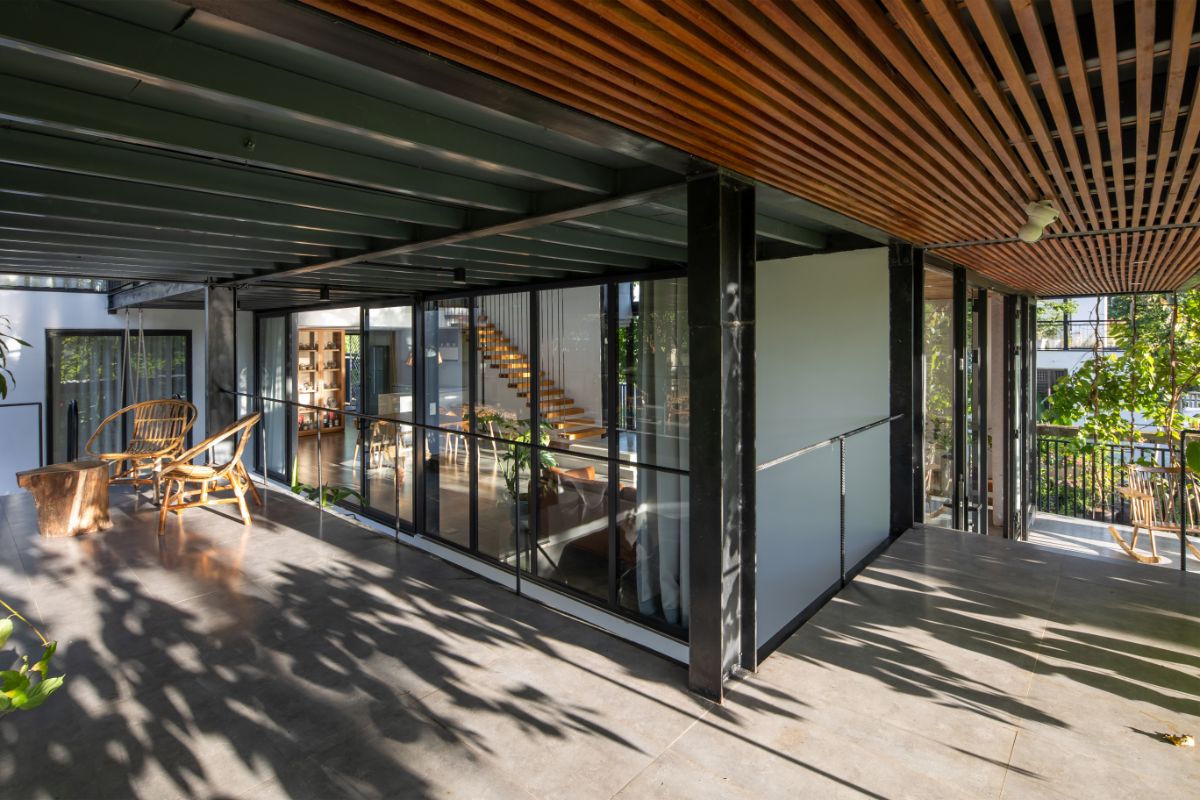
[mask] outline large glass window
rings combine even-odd
[[[366,462],[366,499],[370,507],[389,516],[399,512],[400,519],[413,520],[412,497],[413,471],[412,454],[413,428],[400,422],[411,422],[413,416],[414,337],[412,305],[368,309],[362,366],[365,387],[362,406],[365,413],[397,422],[376,421],[365,424],[363,456]]]
[[[469,358],[470,306],[467,300],[449,300],[431,303],[425,307],[424,321],[426,409],[426,423],[439,429],[425,431],[425,531],[465,548],[471,545],[471,484],[468,439],[464,436],[470,419],[470,362]]]
[[[292,397],[289,377],[288,318],[284,316],[262,317],[258,322],[258,341],[259,393],[265,398],[273,398],[279,401]],[[263,423],[257,427],[265,438],[267,467],[270,473],[281,479],[288,475],[287,448],[289,433],[288,419],[290,415],[285,403],[263,400]],[[255,452],[257,458],[260,451],[256,448]]]
[[[425,430],[423,531],[589,600],[684,635],[688,618],[688,374],[687,283],[682,278],[475,296],[437,301],[423,305],[424,393],[420,408],[431,430]],[[537,431],[532,426],[535,393],[540,421]],[[375,367],[367,354],[368,382]]]
[[[926,524],[952,528],[955,477],[954,462],[954,384],[955,376],[954,353],[954,298],[952,274],[928,267],[924,276],[924,330],[923,353],[924,405],[924,519]]]
[[[144,336],[136,333],[89,331],[53,330],[47,332],[49,389],[50,455],[52,463],[67,460],[69,407],[73,400],[78,408],[78,441],[81,454],[84,444],[102,420],[119,409],[135,402],[174,397],[189,399],[191,366],[190,335],[185,331],[145,331]],[[99,446],[108,452],[120,451],[130,433],[121,426],[109,425]]]

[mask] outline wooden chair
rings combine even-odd
[[[1159,533],[1178,538],[1180,529],[1179,513],[1181,469],[1177,467],[1160,467],[1128,465],[1128,487],[1117,487],[1121,494],[1129,500],[1132,531],[1131,540],[1127,542],[1113,526],[1109,526],[1110,535],[1129,556],[1141,563],[1158,563],[1162,560],[1157,551],[1155,535]],[[1183,511],[1186,536],[1200,535],[1200,498],[1195,473],[1185,469],[1182,473],[1185,484],[1185,507]],[[1151,554],[1147,556],[1136,550],[1139,531],[1148,532]],[[1200,553],[1195,544],[1185,539],[1185,544],[1196,558],[1200,559]]]
[[[181,454],[174,460],[161,466],[161,479],[164,489],[159,517],[159,535],[164,532],[168,511],[174,511],[179,515],[186,508],[236,503],[244,523],[251,524],[251,518],[244,498],[248,489],[257,504],[261,506],[261,499],[241,460],[243,452],[250,438],[250,432],[261,417],[261,413],[254,413],[236,421],[219,432]],[[234,436],[236,440],[230,459],[222,463],[201,465],[193,464],[192,460]],[[211,498],[211,493],[232,491],[233,497]],[[188,490],[187,484],[199,484],[199,488]]]
[[[188,401],[172,399],[161,399],[140,402],[121,409],[103,420],[86,443],[85,450],[90,456],[115,466],[116,472],[110,478],[110,483],[126,483],[136,485],[154,484],[157,498],[159,486],[157,470],[164,461],[176,459],[184,448],[187,433],[194,426],[198,413],[196,407]],[[132,414],[132,427],[128,443],[119,452],[101,452],[99,443],[109,425],[116,425],[128,414]]]

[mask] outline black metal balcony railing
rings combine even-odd
[[[1088,351],[1098,348],[1103,351],[1121,350],[1117,336],[1129,326],[1129,321],[1122,319],[1104,320],[1070,320],[1043,322],[1037,322],[1037,349],[1042,351],[1063,350],[1075,350]]]
[[[1149,442],[1142,443],[1096,444],[1086,451],[1080,453],[1072,446],[1074,439],[1038,433],[1036,473],[1035,479],[1036,507],[1042,512],[1119,524],[1129,524],[1129,505],[1118,489],[1127,485],[1127,466],[1132,463],[1167,466],[1171,463],[1171,449],[1165,444]]]

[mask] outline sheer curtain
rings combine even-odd
[[[637,421],[637,454],[639,465],[637,487],[637,554],[636,575],[639,612],[682,627],[688,626],[690,601],[687,476],[651,469],[655,466],[688,470],[688,337],[686,279],[642,282],[640,301],[638,376],[637,383],[642,405]]]

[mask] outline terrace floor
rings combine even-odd
[[[662,798],[1192,796],[1200,789],[1199,754],[1160,742],[1159,732],[1200,732],[1200,584],[1192,576],[1083,559],[1047,549],[942,531],[912,531],[900,540],[716,707],[685,692],[685,669],[352,523],[273,491],[250,529],[215,511],[192,511],[159,539],[151,506],[129,494],[115,495],[115,526],[110,532],[68,540],[39,539],[27,495],[0,497],[0,588],[58,639],[67,685],[40,710],[0,718],[0,795],[7,798],[332,797]]]
[[[1028,534],[1027,542],[1056,549],[1079,556],[1117,561],[1124,564],[1148,568],[1179,570],[1180,557],[1178,537],[1162,534],[1157,535],[1158,552],[1162,560],[1156,564],[1140,564],[1132,560],[1110,536],[1108,522],[1069,517],[1042,512],[1038,512]],[[1185,565],[1188,572],[1200,573],[1200,560],[1188,553]],[[1137,548],[1140,552],[1150,555],[1148,536],[1143,532],[1138,540]],[[1131,528],[1126,525],[1113,525],[1127,542],[1131,540]]]

